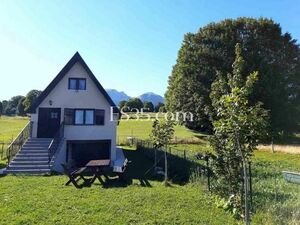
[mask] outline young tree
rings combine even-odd
[[[152,133],[150,135],[151,141],[152,139],[153,144],[156,149],[159,149],[165,146],[166,147],[167,147],[174,135],[174,125],[175,125],[174,121],[169,118],[167,120],[163,121],[155,120],[153,123],[152,129]],[[167,148],[165,148],[165,185],[167,185],[168,174],[167,173]]]
[[[260,78],[255,84],[255,92],[252,93],[248,101],[253,102],[261,101],[270,113],[270,121],[272,130],[276,133],[283,131],[288,133],[299,129],[300,121],[300,78],[300,48],[295,39],[293,39],[289,33],[283,33],[279,24],[269,19],[237,18],[239,19],[229,19],[216,23],[212,23],[200,28],[195,34],[189,33],[185,35],[181,48],[178,53],[177,61],[169,78],[168,88],[165,96],[166,100],[167,110],[172,112],[179,111],[192,112],[195,120],[183,122],[189,127],[198,130],[211,130],[211,123],[204,109],[211,104],[209,96],[212,82],[216,79],[216,70],[226,75],[231,72],[233,63],[235,58],[234,52],[235,44],[240,43],[243,50],[243,56],[245,60],[243,79],[254,70],[260,72]]]
[[[143,104],[144,104],[143,107],[145,111],[149,112],[153,112],[154,110],[154,106],[152,102],[145,101]]]
[[[225,77],[218,73],[218,78],[212,85],[212,91],[210,95],[213,112],[211,115],[214,133],[210,141],[217,157],[214,163],[214,171],[218,180],[217,191],[224,197],[231,198],[232,207],[249,221],[248,198],[248,193],[249,187],[247,166],[251,156],[258,143],[258,140],[265,135],[268,123],[268,112],[262,108],[262,103],[258,102],[250,104],[249,97],[253,92],[255,83],[258,81],[258,72],[253,72],[244,79],[243,76],[245,62],[242,57],[241,52],[241,46],[237,44],[235,50],[236,58],[233,65],[233,72]]]

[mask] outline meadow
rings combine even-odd
[[[208,191],[205,181],[195,182],[188,182],[182,186],[172,182],[170,187],[165,187],[160,179],[145,176],[145,171],[153,164],[138,151],[124,147],[125,153],[131,162],[128,168],[127,183],[121,184],[112,180],[103,187],[97,184],[77,190],[72,186],[64,187],[67,177],[56,175],[36,177],[32,176],[9,176],[0,177],[0,211],[1,217],[0,224],[33,224],[37,223],[48,224],[241,224],[242,222],[234,219],[231,214],[218,206],[216,196]],[[300,155],[277,152],[273,153],[269,150],[265,151],[255,151],[252,162],[253,174],[253,203],[252,224],[289,224],[293,225],[300,224],[300,186],[295,184],[287,183],[283,178],[281,173],[283,170],[300,171]],[[181,143],[172,146],[179,150],[187,150],[193,153],[211,151],[205,135],[189,130],[181,126],[176,126],[175,135],[179,138],[198,138],[198,144],[187,144]],[[151,121],[121,121],[118,127],[118,139],[129,136],[137,137],[143,139],[149,139],[152,123]],[[26,124],[28,119],[2,117],[0,121],[1,139],[9,141]]]

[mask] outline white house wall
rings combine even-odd
[[[42,102],[36,110],[36,113],[31,115],[31,121],[33,121],[33,137],[37,137],[37,130],[38,112],[40,107],[55,108],[61,108],[61,123],[64,118],[64,108],[72,108],[101,109],[105,109],[105,120],[104,125],[65,125],[65,140],[92,140],[111,139],[111,158],[113,161],[116,157],[115,153],[116,139],[116,131],[117,121],[111,121],[110,118],[111,117],[110,113],[111,107],[105,98],[91,79],[80,63],[76,63],[63,78],[53,89],[49,94]],[[68,78],[86,78],[86,90],[68,90]],[[49,104],[50,100],[52,101],[52,105]]]

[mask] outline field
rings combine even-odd
[[[120,184],[114,181],[109,182],[105,187],[95,184],[77,191],[73,186],[65,187],[66,177],[60,176],[30,177],[10,176],[0,177],[0,211],[1,217],[0,224],[31,224],[35,223],[52,224],[184,224],[237,224],[242,222],[236,220],[227,212],[217,207],[215,196],[207,191],[205,181],[194,183],[190,182],[184,185],[172,183],[170,187],[164,187],[161,180],[145,176],[145,171],[153,164],[138,151],[124,151],[131,162],[129,166],[127,184]],[[300,224],[300,186],[285,182],[281,174],[282,170],[300,171],[300,154],[273,153],[269,151],[256,151],[253,158],[253,200],[254,212],[252,216],[252,224]],[[119,138],[133,136],[148,140],[152,121],[121,121],[118,130]],[[197,138],[199,143],[195,144],[178,144],[171,146],[177,149],[186,150],[196,153],[196,152],[211,151],[204,135],[189,130],[177,125],[175,133],[178,138]],[[0,118],[1,138],[8,140],[10,136],[15,134],[26,124],[27,120],[8,118]],[[2,124],[10,124],[3,128]]]

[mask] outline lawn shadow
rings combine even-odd
[[[134,179],[139,180],[141,186],[147,187],[151,187],[150,181],[164,181],[164,152],[158,149],[156,153],[157,161],[157,167],[161,169],[161,173],[155,173],[154,158],[155,150],[150,148],[141,147],[134,151],[124,151],[126,156],[130,162],[126,175],[130,179]],[[197,168],[199,169],[201,167],[203,171],[204,166],[196,162],[196,161],[181,157],[174,154],[167,153],[168,165],[168,179],[173,183],[182,185],[188,182],[192,172]]]

